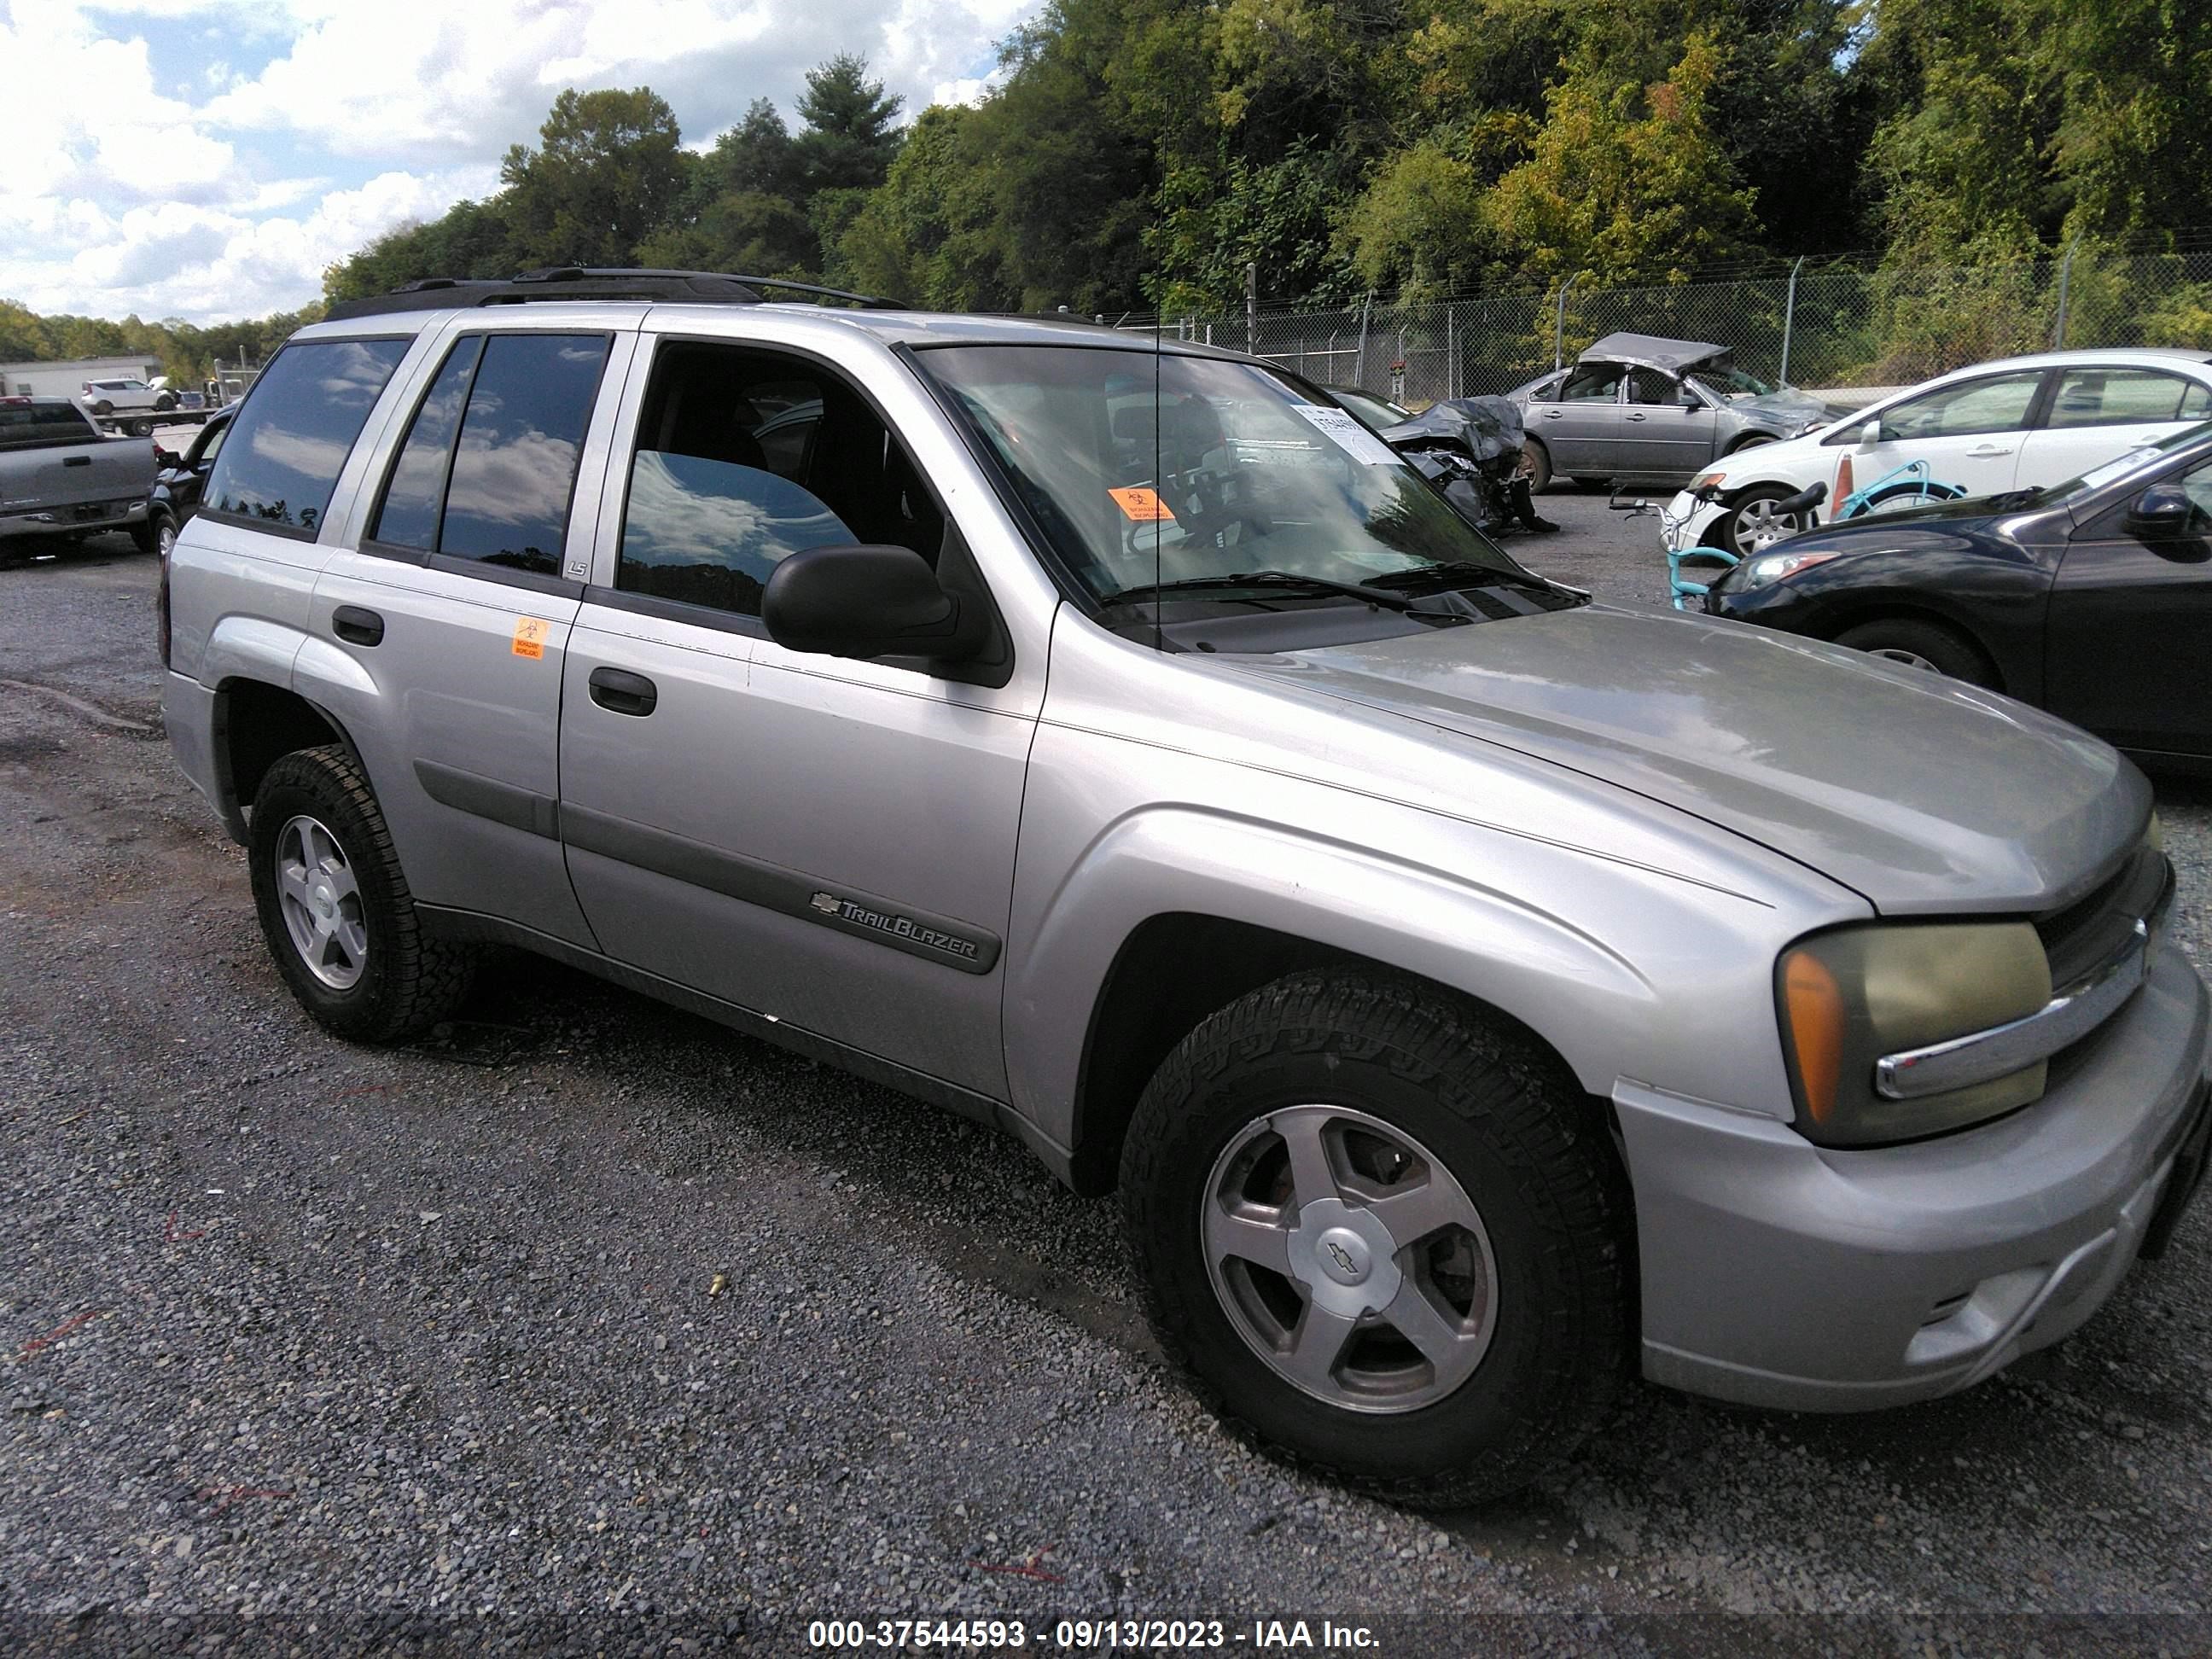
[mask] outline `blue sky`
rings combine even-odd
[[[319,295],[321,270],[383,231],[495,188],[498,161],[511,143],[528,142],[561,88],[651,85],[673,105],[688,143],[702,149],[758,95],[773,98],[789,113],[805,70],[842,49],[862,51],[908,110],[979,96],[995,63],[994,43],[1037,6],[1032,0],[0,0],[0,63],[9,67],[9,163],[0,170],[0,295],[42,312],[210,321],[292,308]]]

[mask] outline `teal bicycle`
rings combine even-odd
[[[1676,610],[1700,609],[1709,590],[1746,556],[1756,557],[1774,545],[1768,543],[1750,555],[1738,556],[1717,546],[1701,544],[1679,545],[1689,514],[1677,520],[1663,507],[1643,498],[1623,502],[1617,497],[1607,503],[1613,511],[1660,518],[1668,560],[1670,602]],[[1969,493],[1964,487],[1933,478],[1927,460],[1903,464],[1843,498],[1832,519],[1835,522],[1960,499]],[[1816,526],[1812,511],[1827,498],[1828,484],[1820,481],[1796,495],[1771,502],[1767,510],[1777,519],[1807,515],[1806,530]],[[1722,494],[1716,485],[1689,492],[1693,505],[1717,502]],[[1685,574],[1686,564],[1701,568]]]

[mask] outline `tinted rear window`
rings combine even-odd
[[[92,441],[96,435],[88,419],[72,404],[61,402],[27,404],[0,404],[0,447]]]
[[[337,477],[374,404],[412,342],[407,339],[296,342],[283,348],[259,377],[237,415],[207,483],[204,508],[313,532],[319,526]]]
[[[493,337],[486,344],[469,398],[451,468],[437,551],[443,554],[544,574],[557,574],[577,465],[608,346],[605,337],[520,334]]]

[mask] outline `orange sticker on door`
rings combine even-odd
[[[1140,487],[1110,489],[1108,493],[1127,518],[1136,522],[1173,521],[1174,515],[1152,489]]]
[[[550,633],[550,623],[546,620],[526,617],[517,619],[513,635],[512,650],[514,655],[535,660],[542,659],[544,650],[544,643]]]

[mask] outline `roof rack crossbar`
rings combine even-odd
[[[436,276],[411,281],[383,295],[333,302],[325,313],[329,320],[342,320],[392,312],[466,307],[484,307],[563,299],[618,300],[685,303],[764,303],[762,289],[801,294],[847,302],[864,309],[901,309],[896,301],[803,282],[721,272],[567,265],[522,272],[506,279]]]

